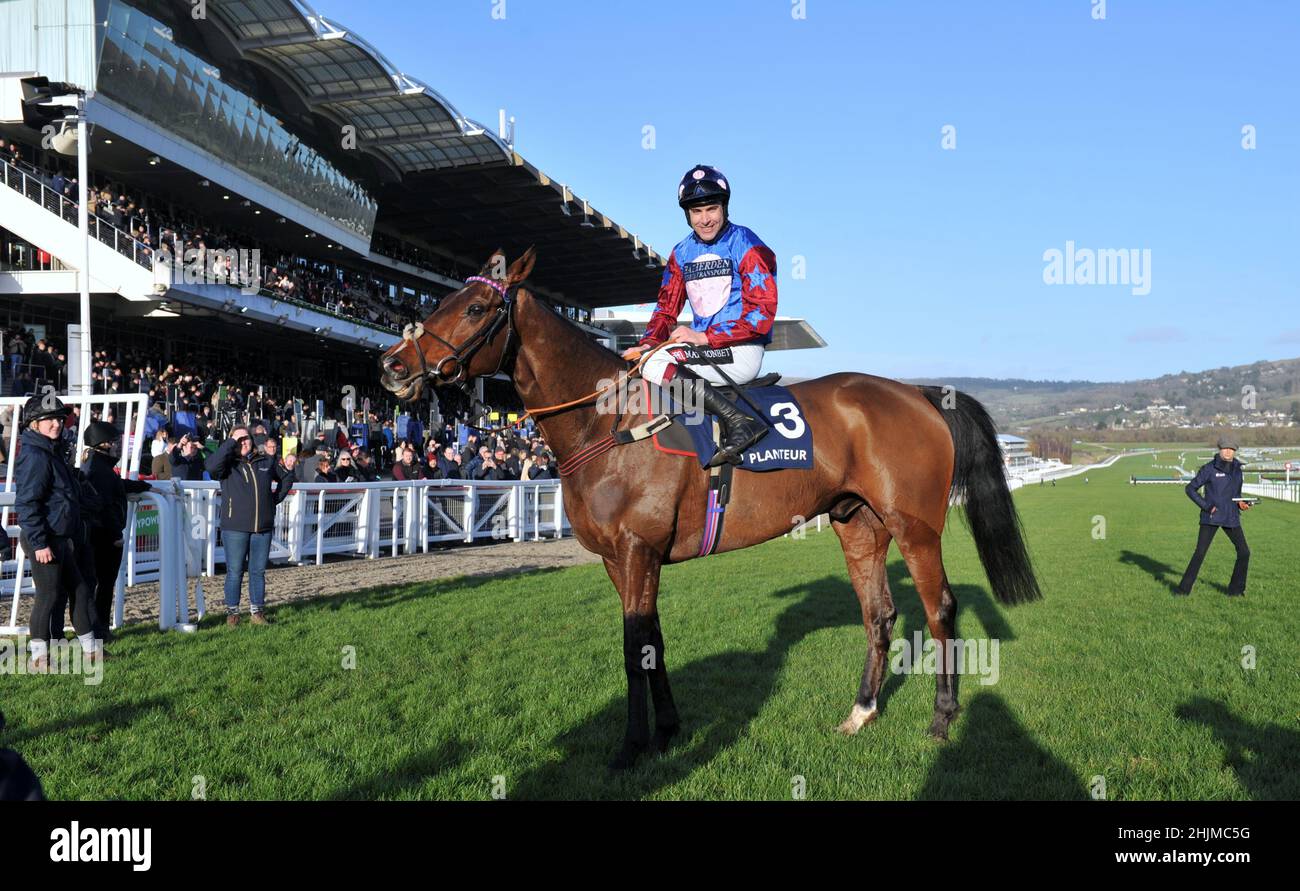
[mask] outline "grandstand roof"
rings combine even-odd
[[[512,256],[535,243],[539,255],[534,277],[551,292],[590,306],[620,305],[656,292],[666,259],[522,158],[501,137],[461,114],[447,99],[420,80],[403,73],[362,37],[298,0],[225,0],[209,5],[209,17],[239,55],[285,82],[313,115],[356,128],[357,148],[389,170],[389,184],[380,189],[378,226],[448,250],[469,261],[482,262],[484,252],[501,245]]]
[[[331,21],[298,0],[239,0],[211,5],[212,14],[229,30],[241,54],[257,58],[280,72],[293,83],[311,107],[336,113],[344,122],[356,125],[359,142],[387,157],[398,170],[410,172],[508,160],[510,149],[495,135],[461,115],[445,98],[417,79],[399,72],[378,50],[350,29]]]

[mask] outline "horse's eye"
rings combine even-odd
[[[468,316],[474,317],[482,315],[484,309],[482,305],[478,304],[471,304],[466,311]]]

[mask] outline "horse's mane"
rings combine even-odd
[[[599,366],[607,367],[616,372],[624,371],[627,366],[619,354],[595,341],[572,321],[561,314],[555,312],[535,294],[526,288],[521,288],[544,312],[546,316],[560,323],[574,343],[573,349],[583,358],[588,358]]]

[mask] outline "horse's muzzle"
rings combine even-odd
[[[380,364],[381,370],[387,375],[397,378],[404,376],[407,372],[406,367],[397,356],[385,356],[380,358]]]

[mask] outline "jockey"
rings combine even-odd
[[[764,420],[752,418],[712,386],[727,384],[714,365],[738,386],[758,376],[777,309],[776,261],[773,252],[749,229],[729,221],[727,212],[731,189],[721,172],[711,166],[697,165],[682,178],[677,198],[693,231],[672,250],[660,287],[657,306],[640,343],[623,353],[623,358],[635,361],[644,351],[668,340],[670,345],[653,354],[642,367],[641,375],[659,386],[676,377],[691,381],[702,391],[704,410],[719,417],[723,443],[709,466],[740,462],[742,452],[762,438],[768,428]],[[695,316],[691,327],[677,325],[677,316],[688,298]]]

